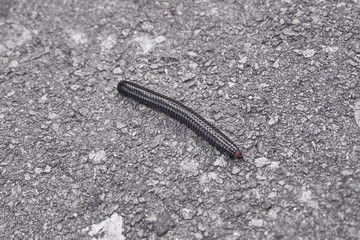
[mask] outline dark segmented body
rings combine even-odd
[[[224,153],[233,158],[242,158],[242,153],[232,141],[216,128],[193,110],[187,107],[181,103],[175,100],[134,83],[126,81],[120,81],[117,87],[118,92],[124,95],[132,98],[148,106],[165,113],[175,119],[189,127],[191,129],[197,134],[202,137],[221,152]]]

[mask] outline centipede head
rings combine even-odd
[[[117,89],[120,94],[122,88],[124,85],[124,81],[120,81],[117,86]]]

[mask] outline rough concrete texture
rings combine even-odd
[[[360,0],[333,1],[261,0],[130,1],[98,0],[93,1],[27,0],[0,0],[0,233],[2,239],[290,239],[360,239]],[[218,127],[240,146],[245,156],[245,161],[234,161],[225,157],[183,125],[164,115],[117,94],[116,87],[119,80],[134,81],[178,100],[194,109]]]

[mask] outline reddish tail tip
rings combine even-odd
[[[242,153],[239,149],[234,155],[233,158],[236,159],[242,159],[243,158]]]

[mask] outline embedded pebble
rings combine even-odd
[[[9,63],[8,67],[11,68],[15,68],[19,66],[19,62],[17,60],[13,60]]]
[[[300,20],[296,18],[292,20],[292,24],[295,25],[296,25],[300,23]]]
[[[269,123],[267,124],[271,126],[277,123],[279,119],[279,117],[280,116],[276,115],[275,116],[271,118],[268,122]]]
[[[196,212],[190,209],[184,208],[180,210],[180,212],[182,216],[185,220],[189,220],[193,218],[195,216]]]
[[[353,174],[353,171],[351,170],[345,170],[341,171],[341,174],[344,176],[348,176]]]
[[[56,119],[58,116],[56,113],[49,113],[48,118],[52,120]]]
[[[264,226],[263,225],[263,220],[261,219],[253,219],[249,222],[249,226],[260,227]]]
[[[271,162],[265,157],[261,157],[256,159],[255,158],[255,163],[256,167],[260,168],[264,166],[269,165]]]
[[[204,232],[206,230],[206,226],[204,224],[200,223],[198,225],[198,229],[199,231]]]
[[[321,46],[323,47],[323,51],[329,53],[333,53],[337,51],[338,51],[339,47],[335,46],[336,47],[325,46]]]
[[[232,169],[231,173],[235,175],[239,173],[240,171],[240,169],[236,166],[235,165]]]
[[[230,82],[228,82],[229,87],[231,88],[236,85],[236,83]]]
[[[159,168],[156,168],[153,170],[157,173],[161,175],[165,170],[163,167],[157,167]]]
[[[316,50],[314,49],[308,49],[303,51],[302,52],[302,53],[305,58],[309,58],[314,56],[316,52]]]
[[[195,57],[199,55],[197,53],[192,51],[188,51],[187,54],[188,56]]]
[[[125,128],[127,125],[121,122],[117,122],[116,125],[117,128],[120,129]]]
[[[113,72],[115,75],[121,75],[123,72],[120,67],[118,67],[114,69]]]
[[[218,179],[217,178],[217,174],[215,172],[212,172],[208,173],[208,178],[212,180]]]
[[[347,61],[349,65],[356,67],[358,64],[354,61],[350,59],[350,60]]]
[[[47,165],[46,166],[44,170],[45,173],[49,173],[51,170],[51,166]]]
[[[25,173],[24,175],[24,179],[27,181],[31,179],[31,177],[29,173]]]
[[[279,66],[279,61],[281,60],[278,59],[274,62],[273,67],[277,69],[278,67],[279,69],[280,64]]]
[[[108,218],[101,222],[100,223],[91,225],[91,227],[84,228],[82,231],[84,232],[88,232],[88,233],[91,237],[99,235],[103,236],[101,238],[95,238],[97,239],[110,239],[125,240],[125,236],[123,234],[123,220],[121,216],[116,213],[113,213],[110,218]]]
[[[81,87],[79,85],[75,84],[73,86],[72,84],[70,88],[75,91],[76,91]]]
[[[227,162],[225,161],[224,156],[219,156],[221,157],[217,158],[213,165],[216,166],[225,167],[227,166]]]
[[[246,213],[249,209],[249,205],[245,203],[241,203],[231,206],[231,209],[235,215],[236,216],[238,217]]]
[[[154,224],[154,230],[157,236],[162,236],[168,232],[170,230],[175,227],[175,224],[170,214],[165,212],[160,214],[156,217],[157,219]]]
[[[247,61],[247,57],[245,56],[246,57],[242,57],[239,61],[239,63],[245,64]]]
[[[100,45],[102,51],[106,51],[110,50],[114,47],[116,46],[117,42],[117,35],[115,34],[111,34],[109,35],[105,38],[102,41]]]
[[[97,152],[91,151],[93,152],[89,153],[89,157],[90,161],[94,164],[98,164],[102,162],[105,162],[107,158],[106,159],[106,154],[104,150],[101,150]]]
[[[181,79],[183,82],[187,82],[193,80],[196,76],[196,74],[192,73],[186,73],[185,75],[181,77]]]

